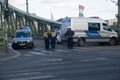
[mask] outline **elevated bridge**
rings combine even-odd
[[[0,29],[5,31],[6,33],[7,31],[8,36],[9,36],[13,35],[15,31],[17,28],[21,28],[28,25],[31,29],[33,33],[34,36],[40,36],[42,35],[44,30],[48,27],[53,28],[51,27],[56,27],[60,28],[61,24],[60,22],[54,21],[47,19],[37,16],[32,15],[25,12],[9,4],[8,5],[8,9],[9,9],[6,15],[5,9],[5,5],[4,1],[6,0],[0,0]]]

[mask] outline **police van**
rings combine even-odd
[[[25,27],[22,29],[17,29],[14,36],[12,44],[12,48],[14,49],[26,47],[27,48],[33,48],[34,46],[33,37],[32,36],[32,32],[28,26],[26,27]]]
[[[115,45],[117,41],[118,35],[115,31],[111,29],[103,19],[98,18],[94,17],[88,18],[82,17],[84,18],[74,17],[65,17],[67,18],[63,18],[62,23],[62,39],[63,41],[65,39],[65,35],[64,35],[67,29],[67,28],[71,28],[75,33],[74,37],[73,35],[74,39],[74,43],[75,42],[80,46],[84,46],[86,42],[97,42],[101,44],[108,43],[111,45]]]

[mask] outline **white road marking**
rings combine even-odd
[[[39,65],[46,65],[44,66],[49,65],[57,65],[62,64],[60,65],[65,64],[69,64],[74,62],[72,62],[66,61],[68,62],[63,62],[59,63],[59,62],[47,64],[44,63]]]
[[[29,53],[38,55],[42,55],[42,56],[47,54],[39,52],[29,52]]]
[[[4,75],[0,75],[0,77],[11,77],[20,76],[24,76],[31,75],[40,74],[42,72],[29,72],[31,73],[27,72],[25,73],[17,73]]]
[[[50,61],[55,62],[59,61],[59,62],[63,60],[62,58],[53,58],[51,59],[43,59],[43,61]]]
[[[24,54],[24,56],[33,56],[30,54]]]
[[[3,72],[4,74],[8,74],[19,73],[23,73],[30,72],[28,73],[33,72],[40,72],[36,69],[32,70],[31,69],[29,70],[19,70],[7,72]]]
[[[57,53],[55,52],[46,50],[42,50],[41,52],[46,53]]]
[[[55,49],[55,51],[62,52],[70,52],[66,50]]]
[[[116,48],[116,46],[114,47],[109,46],[107,47],[95,46],[97,47],[79,47],[81,48],[78,47],[72,50],[79,51],[85,51],[92,50],[96,51],[103,50],[111,50],[120,49],[120,47],[117,46]]]
[[[39,76],[26,78],[12,79],[9,80],[29,80],[40,79],[44,79],[56,77],[57,76],[50,75],[46,75],[44,76]]]
[[[87,59],[83,60],[85,59],[81,60],[79,61],[81,62],[85,62],[96,61],[108,59],[109,58],[98,58],[96,59]]]

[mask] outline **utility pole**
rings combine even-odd
[[[5,21],[4,19],[5,23],[5,29],[4,27],[5,36],[5,43],[6,51],[8,54],[8,42],[7,29],[6,27],[8,26],[9,16],[9,11],[8,4],[8,0],[4,0],[4,17]]]
[[[26,0],[26,9],[27,15],[29,13],[28,2],[28,0]]]

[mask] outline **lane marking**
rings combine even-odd
[[[108,60],[110,58],[99,58],[95,59],[86,59],[78,60],[78,62],[88,62],[97,61]],[[61,62],[56,63],[58,62],[54,63],[46,64],[44,63],[39,65],[46,65],[44,66],[49,65],[57,65],[62,64],[60,65],[65,64],[70,64],[74,62],[70,61],[65,61],[67,62],[63,62],[59,63]]]
[[[44,79],[56,77],[57,76],[51,75],[45,75],[43,76],[39,76],[26,78],[12,79],[9,80],[29,80],[40,79]]]
[[[55,51],[62,52],[70,52],[66,50],[55,49]]]
[[[98,58],[96,59],[87,59],[83,60],[85,59],[81,60],[79,61],[81,62],[89,62],[94,61],[105,60],[109,58]]]
[[[59,61],[59,62],[64,60],[61,58],[53,58],[51,59],[43,59],[43,61],[50,61],[55,62]]]
[[[29,52],[29,53],[38,55],[42,55],[42,56],[47,54],[39,52]]]
[[[29,70],[20,70],[16,71],[4,72],[1,73],[5,74],[10,74],[19,73],[23,73],[30,72],[28,73],[33,72],[40,72],[36,69],[32,70],[31,69]]]
[[[47,53],[58,53],[56,52],[47,50],[43,50],[40,52]]]
[[[30,54],[22,54],[25,56],[33,56]]]
[[[78,48],[78,47],[72,50],[78,51],[82,51],[95,50],[113,50],[120,49],[119,47],[84,47]]]
[[[30,72],[32,73],[27,72],[25,73],[17,73],[4,75],[0,75],[1,78],[6,77],[10,77],[21,76],[25,76],[29,75],[40,74],[42,72]]]

